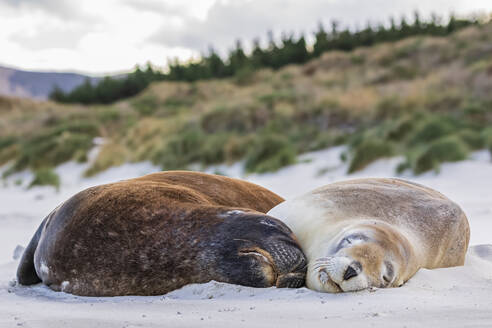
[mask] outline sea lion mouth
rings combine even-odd
[[[316,261],[311,270],[313,270],[317,276],[317,278],[323,287],[324,290],[334,293],[345,292],[338,283],[334,281],[330,275],[330,268],[332,271],[335,266],[333,262],[333,257],[327,258],[321,258]]]
[[[305,284],[305,280],[307,268],[307,263],[303,253],[293,250],[286,257],[286,251],[280,252],[275,251],[271,253],[260,248],[247,248],[239,251],[239,255],[246,256],[252,256],[256,258],[261,262],[265,264],[264,272],[271,284],[279,288],[299,288]]]
[[[343,290],[339,284],[332,280],[328,273],[325,269],[320,269],[319,271],[318,278],[322,284],[323,286],[327,285],[334,289],[332,290],[337,293],[339,292],[343,292]]]
[[[283,275],[282,275],[277,278],[276,285],[277,288],[298,288],[303,286],[305,282],[305,273],[288,273]]]

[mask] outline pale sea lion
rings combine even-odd
[[[308,270],[306,280],[307,287],[318,291],[331,292],[340,292],[361,290],[371,287],[391,287],[400,286],[413,276],[421,267],[429,269],[463,265],[470,237],[469,225],[465,214],[459,206],[440,193],[424,186],[399,179],[360,179],[330,184],[276,206],[268,214],[281,220],[294,231],[308,259]]]
[[[256,287],[299,287],[304,284],[306,265],[305,257],[291,231],[282,222],[263,214],[284,199],[257,185],[243,181],[220,176],[184,171],[172,171],[152,174],[139,178],[89,188],[73,196],[47,216],[38,229],[24,253],[18,268],[17,277],[19,283],[25,285],[42,282],[54,290],[89,296],[142,295],[163,294],[191,283],[201,283],[213,280]]]

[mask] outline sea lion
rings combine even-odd
[[[27,285],[42,282],[54,290],[87,296],[146,295],[163,294],[191,283],[204,283],[212,280],[255,287],[299,287],[305,283],[306,259],[293,234],[284,224],[264,213],[284,199],[257,185],[243,181],[215,175],[182,171],[171,171],[147,175],[139,178],[93,187],[80,192],[69,199],[48,215],[41,224],[24,253],[17,271],[17,279],[20,284]]]
[[[421,267],[429,269],[463,265],[470,237],[469,225],[465,214],[459,206],[440,193],[424,186],[399,179],[360,179],[330,184],[293,199],[282,203],[266,213],[283,221],[295,234],[308,259],[308,268],[306,283],[308,288],[325,292],[341,292],[361,290],[371,287],[393,287],[400,286],[413,276]]]

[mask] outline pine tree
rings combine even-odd
[[[229,57],[229,63],[228,63],[230,74],[234,74],[239,71],[244,67],[246,66],[247,57],[246,56],[243,49],[242,44],[240,40],[238,40],[237,39],[235,48],[230,52]]]
[[[208,54],[202,54],[198,60],[193,60],[183,63],[176,59],[168,61],[168,70],[165,74],[153,68],[150,62],[142,70],[138,65],[133,72],[122,78],[116,78],[106,77],[93,86],[89,78],[71,92],[64,93],[57,85],[50,94],[50,99],[61,102],[76,102],[85,104],[98,103],[109,103],[124,98],[133,96],[148,86],[151,82],[159,80],[194,81],[202,79],[221,78],[232,76],[248,76],[253,70],[268,67],[275,69],[294,63],[298,64],[306,62],[309,58],[319,56],[324,52],[333,50],[350,51],[361,46],[368,46],[382,42],[395,41],[409,36],[426,34],[431,35],[446,35],[464,27],[474,24],[478,24],[478,20],[457,19],[452,13],[447,24],[443,25],[438,15],[432,14],[430,21],[422,21],[416,10],[412,24],[407,23],[405,16],[402,17],[398,26],[391,16],[389,27],[379,23],[375,29],[369,22],[364,29],[353,32],[347,28],[340,30],[339,24],[335,19],[331,23],[331,32],[326,32],[322,23],[318,23],[318,29],[314,33],[315,41],[311,52],[307,50],[305,38],[302,34],[297,38],[292,34],[283,33],[280,42],[276,42],[272,32],[268,31],[268,44],[267,48],[262,48],[259,39],[254,39],[252,52],[248,55],[244,51],[239,39],[225,61],[210,47]]]
[[[204,58],[204,64],[207,68],[209,72],[209,76],[213,78],[218,78],[225,77],[226,75],[226,69],[225,65],[220,56],[216,53],[214,48],[213,47],[209,47],[209,54],[208,56]]]
[[[255,38],[253,41],[253,49],[251,55],[251,60],[250,58],[251,63],[254,68],[259,68],[269,66],[268,55],[261,47],[259,38]]]
[[[323,24],[320,21],[318,25],[318,29],[315,33],[315,42],[313,46],[313,56],[318,57],[324,52],[328,50],[329,50],[328,34],[325,32]]]
[[[55,85],[49,95],[49,99],[58,102],[66,102],[66,96],[62,89],[57,85]]]

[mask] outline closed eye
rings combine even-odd
[[[359,233],[355,233],[350,235],[343,238],[338,245],[336,251],[337,251],[343,248],[361,243],[369,240],[369,239],[366,235]]]

